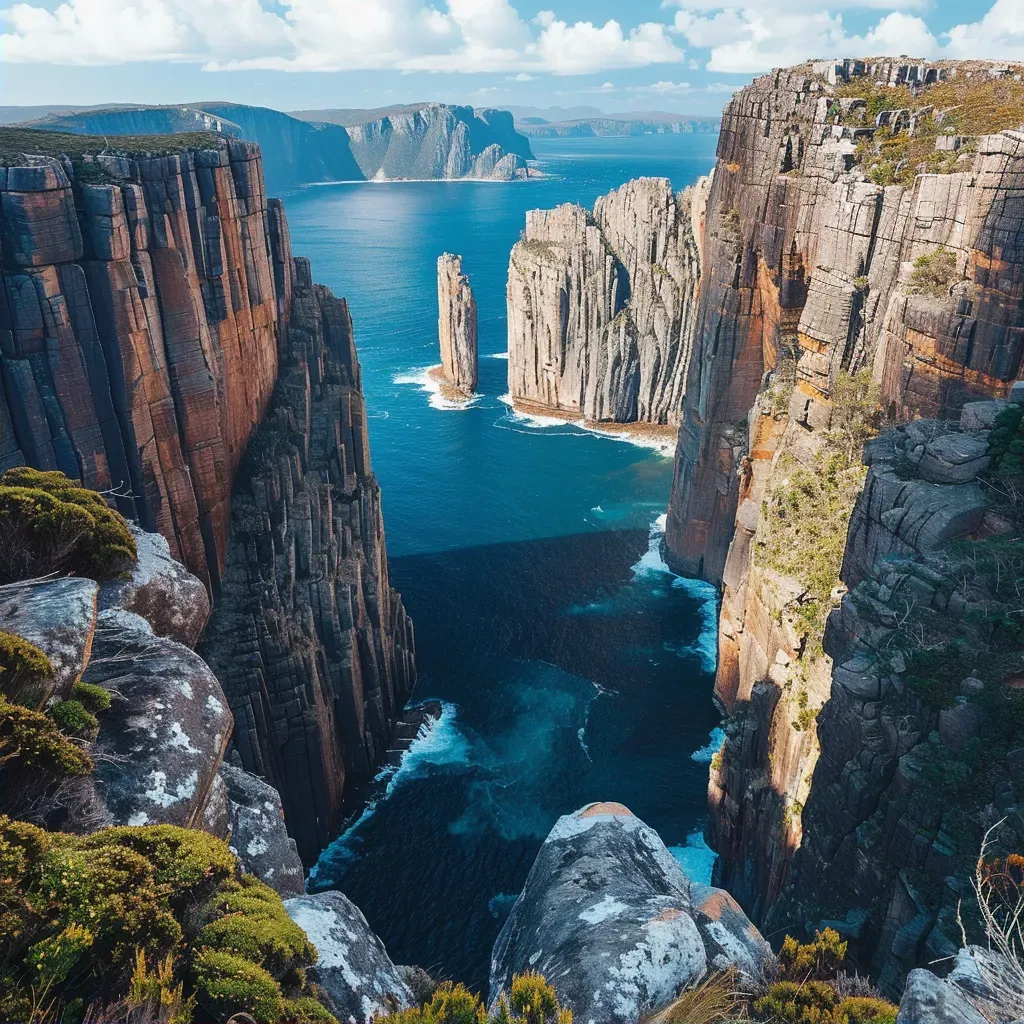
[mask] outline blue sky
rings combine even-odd
[[[486,106],[586,104],[608,111],[658,109],[692,113],[717,113],[733,90],[760,72],[812,57],[896,54],[1024,60],[1024,0],[731,0],[636,0],[629,4],[595,0],[285,0],[0,0],[0,104],[176,103],[219,98],[286,109],[372,106],[429,99]]]

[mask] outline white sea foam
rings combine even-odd
[[[655,519],[650,528],[648,549],[632,567],[634,578],[656,574],[662,574],[673,575],[664,560],[661,553],[661,546],[665,533],[667,518],[667,514],[661,514]]]
[[[671,457],[675,451],[676,441],[671,438],[653,437],[641,434],[606,430],[586,424],[583,418],[558,417],[526,412],[515,408],[510,394],[506,393],[498,397],[509,408],[508,419],[539,429],[554,427],[572,427],[583,433],[652,450],[665,457]],[[498,357],[508,357],[506,353]]]
[[[509,358],[509,352],[507,351],[487,354],[486,358],[488,358],[507,361]]]
[[[390,765],[384,767],[373,780],[378,784],[388,780],[384,792],[368,802],[357,819],[327,847],[310,872],[309,882],[317,881],[322,869],[328,874],[337,875],[331,866],[341,860],[351,860],[358,856],[357,846],[361,843],[358,834],[363,825],[371,818],[381,804],[389,798],[398,786],[424,775],[434,766],[457,765],[469,762],[469,742],[458,728],[456,706],[442,701],[441,716],[437,719],[429,717],[424,720],[416,737],[403,755],[398,766]]]
[[[392,378],[393,383],[400,385],[415,385],[423,392],[429,395],[429,404],[432,408],[443,411],[461,411],[474,407],[478,402],[481,396],[475,395],[466,400],[458,401],[446,398],[441,392],[441,383],[430,374],[430,367],[396,373]]]
[[[470,745],[468,740],[458,727],[455,705],[442,701],[442,710],[439,719],[427,718],[409,748],[402,757],[399,767],[393,771],[385,792],[386,799],[398,785],[423,776],[433,767],[465,764],[469,762]]]
[[[716,853],[708,847],[704,839],[702,827],[698,827],[687,835],[685,845],[669,847],[669,851],[681,866],[689,879],[697,884],[710,885],[714,864],[717,858]]]
[[[720,727],[716,727],[711,730],[709,737],[709,742],[691,754],[691,759],[696,762],[710,764],[715,754],[721,750],[726,740],[726,734]]]

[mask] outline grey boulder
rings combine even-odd
[[[973,480],[989,466],[987,438],[965,433],[949,433],[928,442],[918,465],[918,469],[922,477],[929,482],[945,484],[964,483]]]
[[[900,1006],[896,1024],[986,1024],[985,1018],[972,1004],[958,986],[943,980],[925,969],[916,969],[909,973]]]
[[[373,1016],[412,1006],[413,998],[400,969],[393,964],[381,941],[371,929],[361,911],[338,890],[286,899],[284,905],[290,917],[305,933],[319,954],[314,970],[315,979],[329,997],[334,1012],[340,1021],[360,1024]]]
[[[210,604],[205,585],[171,556],[167,540],[160,534],[146,532],[131,523],[138,554],[137,564],[125,578],[103,583],[99,593],[99,610],[122,609],[137,614],[148,621],[156,635],[168,637],[190,647],[195,645],[210,615]]]
[[[220,765],[219,774],[227,789],[230,846],[245,872],[256,876],[285,897],[302,895],[304,891],[304,871],[294,840],[287,835],[280,796],[276,789],[254,775],[227,763]]]
[[[733,966],[750,978],[758,977],[773,958],[769,947],[732,898],[720,890],[692,884],[657,834],[621,804],[597,802],[559,819],[541,847],[525,886],[495,944],[492,956],[489,999],[493,1003],[509,987],[514,974],[538,970],[553,985],[563,1005],[571,1009],[577,1024],[623,1024],[632,1023],[702,979],[709,970]]]
[[[203,660],[188,647],[148,631],[146,621],[129,612],[104,612],[97,623],[91,661],[82,679],[111,691],[112,706],[101,715],[101,726],[94,750],[96,795],[105,809],[105,824],[172,824],[190,827],[204,827],[204,814],[212,796],[219,766],[232,729],[232,717],[219,682]]]

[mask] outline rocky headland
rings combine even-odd
[[[525,231],[510,256],[507,289],[510,397],[516,409],[564,416],[597,425],[640,424],[674,433],[681,411],[685,372],[689,361],[701,271],[696,229],[703,217],[705,186],[699,185],[676,196],[667,179],[644,178],[633,181],[598,199],[592,213],[572,204],[528,212]]]
[[[267,188],[277,192],[313,182],[406,179],[452,179],[471,178],[513,180],[529,176],[528,161],[532,156],[528,139],[516,131],[511,115],[505,111],[430,103],[378,111],[331,110],[285,113],[274,109],[235,103],[214,102],[181,106],[133,106],[60,109],[37,117],[36,108],[27,108],[22,121],[14,108],[6,108],[5,118],[22,128],[100,136],[145,135],[213,131],[258,144],[262,150]]]
[[[454,400],[466,400],[475,393],[478,376],[477,308],[468,277],[462,271],[461,256],[445,253],[438,258],[438,329],[441,365],[430,372],[439,379],[444,397]]]
[[[889,993],[900,992],[909,969],[954,955],[963,937],[953,924],[957,906],[972,901],[970,883],[985,830],[1005,818],[992,852],[1021,847],[1019,750],[1024,744],[1013,640],[989,628],[1017,606],[996,576],[1021,533],[1012,462],[994,471],[1007,436],[1015,437],[1024,282],[1017,186],[1024,165],[1019,68],[974,63],[849,60],[778,70],[745,88],[726,107],[701,237],[703,271],[666,534],[665,556],[677,570],[708,579],[722,589],[716,695],[727,713],[725,746],[711,764],[709,842],[720,854],[715,877],[768,932],[810,933],[830,920]]]

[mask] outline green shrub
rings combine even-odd
[[[211,1009],[221,1019],[239,1012],[248,1012],[261,1024],[274,1024],[284,1016],[285,1008],[279,984],[264,968],[244,958],[212,949],[202,949],[196,957],[193,966],[197,999],[200,1006]]]
[[[955,253],[941,245],[931,253],[919,256],[914,260],[910,280],[911,290],[919,294],[941,297],[947,294],[950,286],[957,278],[957,262]]]
[[[307,996],[285,1000],[282,1020],[288,1024],[338,1024],[337,1018],[332,1014],[315,998]]]
[[[421,1007],[396,1012],[378,1020],[376,1024],[572,1024],[572,1012],[561,1008],[553,989],[540,974],[529,972],[513,977],[510,993],[501,996],[493,1011],[489,1014],[479,997],[470,992],[464,985],[446,982],[438,986],[430,1000]]]
[[[833,1012],[840,1003],[839,997],[832,985],[822,981],[809,981],[803,982],[783,981],[771,985],[765,995],[755,1000],[753,1006],[753,1020],[765,1022],[769,1021],[781,1024],[837,1024]]]
[[[1012,404],[1002,411],[997,417],[989,437],[988,453],[991,461],[991,469],[998,478],[1006,480],[1019,480],[1024,477],[1024,407]]]
[[[786,936],[779,952],[779,964],[782,977],[787,980],[800,982],[808,979],[825,980],[835,977],[846,958],[848,945],[834,929],[827,928],[822,931],[816,931],[814,940],[809,943],[801,943],[791,936]]]
[[[898,1007],[881,998],[867,997],[849,997],[842,1000],[833,1013],[836,1024],[896,1024]]]
[[[71,692],[71,697],[79,702],[89,711],[95,714],[108,710],[111,705],[111,694],[104,687],[79,680],[74,683]]]
[[[16,634],[0,631],[0,694],[27,705],[37,705],[46,688],[45,683],[53,674],[51,663],[45,653],[35,645]]]
[[[73,736],[94,736],[99,726],[98,719],[78,700],[70,699],[56,702],[50,709],[48,713],[63,733]]]
[[[4,789],[13,789],[15,784],[11,777],[14,771],[42,771],[63,776],[87,775],[92,769],[93,763],[89,755],[62,733],[56,722],[47,715],[10,702],[0,695],[0,769],[4,774]]]
[[[287,1011],[283,996],[313,998],[305,989],[304,969],[315,961],[316,951],[284,911],[280,897],[257,879],[239,874],[237,862],[224,842],[205,832],[172,826],[115,827],[84,836],[50,832],[0,816],[0,976],[0,1019],[17,1016],[26,999],[31,1000],[33,979],[46,977],[57,1016],[80,1001],[93,1001],[115,1020],[125,1006],[177,1006],[167,1023],[186,1024],[194,999],[204,1019],[246,1012],[267,1023],[331,1021],[330,1015],[317,1017],[305,1000]]]
[[[60,472],[44,472],[21,466],[5,472],[0,478],[0,583],[57,573],[82,575],[101,580],[112,578],[132,567],[138,557],[134,540],[126,521],[107,505],[100,495],[83,487]]]

